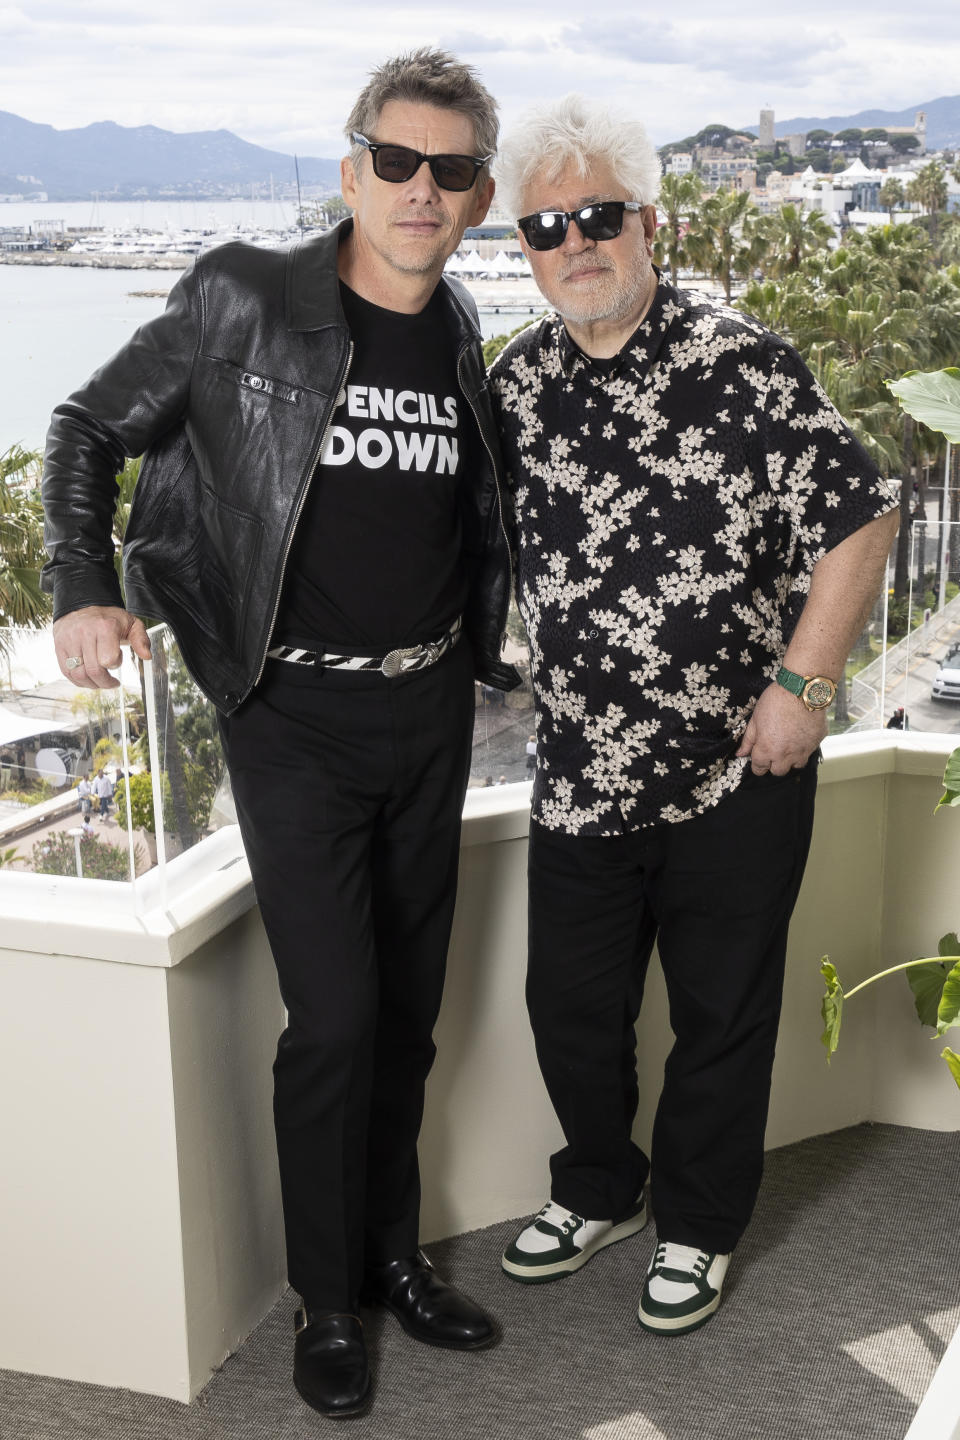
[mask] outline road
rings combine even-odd
[[[909,719],[909,729],[917,731],[948,733],[960,733],[960,702],[933,700],[931,696],[932,682],[943,656],[960,637],[959,631],[945,636],[930,647],[929,654],[919,651],[911,654],[908,671],[888,681],[885,700],[885,713],[888,718],[898,706],[903,706]]]

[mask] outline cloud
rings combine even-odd
[[[442,47],[460,57],[469,58],[471,64],[476,57],[519,52],[529,55],[543,53],[549,47],[543,35],[533,34],[515,35],[507,39],[500,33],[487,36],[473,31],[459,31],[443,35]]]
[[[576,54],[596,53],[607,57],[618,66],[678,66],[696,73],[720,72],[741,81],[747,75],[762,74],[767,84],[809,76],[825,66],[832,68],[843,38],[836,33],[790,25],[788,44],[776,26],[761,30],[733,22],[724,25],[691,23],[652,27],[641,20],[623,24],[578,25],[566,27],[562,40]]]
[[[641,113],[657,143],[694,133],[709,121],[745,124],[769,103],[780,116],[846,114],[873,107],[896,110],[960,90],[960,35],[955,0],[924,0],[923,24],[898,0],[872,0],[868,14],[861,0],[805,0],[800,18],[767,0],[739,0],[719,21],[716,0],[688,0],[654,21],[614,0],[549,0],[496,0],[453,16],[446,0],[415,0],[407,6],[357,0],[352,8],[318,5],[312,0],[166,0],[128,0],[28,0],[0,2],[0,106],[32,120],[70,129],[108,118],[126,125],[153,124],[179,131],[225,128],[269,148],[323,156],[342,154],[342,122],[371,68],[387,56],[420,44],[443,44],[475,65],[499,101],[506,126],[526,107],[574,89]]]

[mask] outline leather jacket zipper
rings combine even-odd
[[[512,553],[503,518],[503,510],[502,495],[498,476],[496,459],[489,445],[480,416],[463,382],[461,363],[470,347],[468,342],[461,350],[457,362],[457,373],[459,386],[470,408],[490,461],[497,495],[498,517],[501,533],[504,539],[508,563],[509,581],[506,604],[501,606],[501,613],[499,619],[499,628],[500,654],[502,652],[506,634],[506,624],[510,600],[514,590],[514,578],[512,562]]]
[[[348,375],[354,350],[352,339],[348,344],[346,358],[340,369],[333,392],[334,398],[311,463],[307,480],[303,487],[297,503],[282,557],[273,610],[258,670],[250,690],[256,688],[262,677],[271,640],[279,609],[286,566],[298,522],[319,463],[336,408],[337,399]]]

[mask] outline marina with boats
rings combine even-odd
[[[170,225],[159,226],[125,225],[114,227],[58,227],[48,222],[42,226],[0,227],[0,262],[18,264],[134,268],[182,269],[200,254],[223,244],[237,241],[270,248],[324,233],[331,227],[287,224],[278,228],[254,223],[197,227]],[[467,280],[512,281],[531,278],[531,272],[514,236],[493,239],[468,238],[447,262],[446,271]]]

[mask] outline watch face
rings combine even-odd
[[[807,685],[803,697],[810,708],[819,709],[827,707],[831,702],[835,693],[835,687],[831,681],[821,678],[815,678]]]

